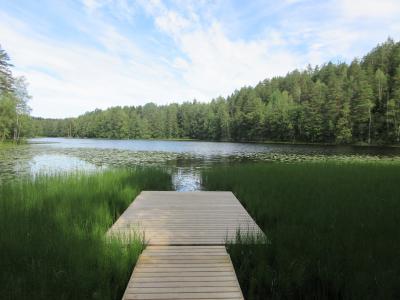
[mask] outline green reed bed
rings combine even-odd
[[[203,184],[209,190],[232,190],[267,235],[267,242],[258,243],[252,238],[238,238],[236,244],[227,244],[242,288],[247,300],[256,299],[400,299],[400,164],[382,162],[366,163],[303,162],[291,164],[277,163],[250,164],[210,169],[203,173]]]
[[[104,234],[107,230],[141,190],[148,189],[167,190],[171,188],[171,177],[164,171],[153,169],[135,169],[131,170],[111,170],[99,173],[46,176],[40,176],[34,179],[17,181],[0,186],[0,299],[120,299],[135,263],[144,246],[140,238],[133,238],[129,244],[125,245],[119,240],[106,238]]]

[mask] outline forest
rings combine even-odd
[[[21,110],[20,103],[26,104],[27,94],[25,81],[21,79],[12,80],[12,85],[8,84],[7,74],[11,74],[7,55],[1,51],[0,130],[3,139],[15,137],[15,131],[30,136],[97,138],[120,139],[191,139],[223,141],[264,141],[351,144],[396,144],[400,142],[400,43],[390,39],[378,45],[361,59],[355,59],[349,64],[342,62],[335,63],[329,62],[320,66],[309,66],[304,70],[295,70],[284,76],[263,80],[253,87],[246,85],[225,98],[219,97],[206,103],[194,100],[180,104],[157,105],[153,103],[148,103],[142,106],[118,106],[103,110],[97,109],[75,118],[57,119],[46,119],[34,117],[24,123],[30,122],[29,130],[23,131],[17,117],[27,115],[26,105]]]
[[[29,101],[30,97],[27,90],[27,83],[24,77],[13,77],[11,70],[12,64],[10,63],[10,59],[7,53],[0,47],[0,143],[11,139],[18,143],[23,136],[30,136],[35,133],[29,127],[31,123],[31,118],[29,117],[30,109],[27,103]]]

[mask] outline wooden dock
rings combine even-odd
[[[133,272],[123,299],[243,299],[233,266],[224,246],[226,242],[234,240],[239,229],[242,235],[253,234],[264,234],[231,192],[151,192],[147,191],[141,193],[109,230],[108,235],[127,236],[134,232],[143,232],[148,246],[141,255]]]
[[[242,293],[239,285],[229,256],[226,251],[224,246],[148,246],[139,259],[124,295],[123,299],[243,299]]]

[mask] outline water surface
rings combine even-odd
[[[315,158],[322,159],[332,157],[337,157],[349,159],[360,157],[364,159],[378,159],[382,158],[400,159],[400,148],[388,147],[327,146],[314,145],[265,144],[189,141],[141,140],[113,140],[91,139],[43,138],[30,139],[27,145],[12,147],[0,148],[0,182],[4,182],[27,176],[34,176],[41,173],[50,174],[59,172],[86,171],[90,172],[105,168],[113,167],[156,166],[161,166],[171,172],[176,190],[184,191],[201,189],[200,172],[203,168],[207,168],[217,164],[233,164],[251,161],[288,161]]]

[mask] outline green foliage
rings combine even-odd
[[[31,124],[29,116],[27,85],[23,78],[12,77],[10,60],[6,52],[0,48],[0,140],[13,139],[17,141],[24,136],[65,136],[120,139],[141,138],[181,138],[249,141],[266,140],[340,143],[362,142],[389,143],[398,143],[400,139],[400,131],[398,114],[400,98],[399,70],[400,66],[400,44],[389,39],[384,43],[377,46],[360,61],[354,60],[349,66],[343,63],[335,64],[330,62],[314,69],[310,67],[301,72],[296,70],[283,77],[278,77],[261,82],[255,87],[243,87],[225,99],[221,97],[206,104],[197,101],[159,106],[152,103],[136,107],[114,107],[104,111],[96,110],[79,117],[57,120],[35,118]]]
[[[293,121],[296,110],[296,107],[291,97],[287,91],[282,92],[278,91],[274,91],[271,96],[271,98],[266,107],[266,127],[270,134],[274,139],[281,140],[291,140],[294,136],[294,126]]]
[[[209,190],[232,190],[267,235],[267,243],[257,243],[252,239],[239,239],[237,244],[229,244],[228,248],[246,299],[398,299],[400,295],[400,234],[398,224],[400,212],[399,190],[400,168],[399,163],[355,162],[305,162],[289,164],[280,163],[250,164],[216,168],[203,171],[203,184]]]
[[[231,132],[233,140],[257,140],[261,139],[264,120],[264,105],[261,99],[251,87],[241,89],[240,92],[236,92],[227,100],[230,112],[231,112]]]
[[[3,92],[7,92],[9,93],[13,91],[13,83],[14,79],[11,72],[10,67],[12,67],[9,56],[8,55],[5,51],[5,50],[0,47],[0,91]]]
[[[336,132],[335,136],[336,140],[336,143],[341,144],[350,143],[352,138],[352,133],[350,123],[351,125],[350,112],[351,112],[349,103],[348,102],[344,102],[341,110],[339,114],[338,120],[336,126]]]
[[[392,98],[388,101],[387,106],[387,117],[388,121],[389,133],[393,139],[397,141],[395,142],[400,142],[400,66],[396,69],[393,81],[392,94]]]
[[[28,117],[30,110],[27,104],[30,98],[30,97],[27,91],[27,83],[24,77],[13,78],[10,67],[12,66],[9,62],[9,58],[6,52],[0,47],[0,142],[13,138],[14,142],[19,142],[21,137],[29,135],[30,131],[30,118]]]
[[[60,120],[42,119],[35,119],[32,126],[34,134],[41,136],[63,136],[128,139],[149,138],[184,138],[214,140],[256,141],[263,140],[338,143],[398,143],[400,139],[399,105],[400,101],[400,44],[390,39],[379,45],[364,57],[361,61],[355,60],[349,65],[343,63],[335,64],[330,62],[315,68],[309,67],[303,71],[296,70],[284,76],[264,80],[254,87],[244,87],[236,91],[225,99],[220,97],[207,104],[196,101],[158,106],[153,103],[135,107],[115,107],[104,111],[96,110],[76,118]]]
[[[1,141],[4,141],[10,138],[16,114],[16,104],[13,98],[12,94],[7,93],[3,93],[1,94],[0,95],[0,133]]]
[[[361,67],[357,60],[353,62],[350,67],[350,78],[353,92],[351,100],[351,112],[353,127],[353,131],[358,137],[360,141],[368,141],[370,144],[371,135],[372,109],[374,106],[372,99],[373,95],[372,88],[368,81],[366,73]]]
[[[170,189],[171,183],[170,176],[162,171],[153,169],[135,169],[133,170],[113,170],[90,175],[78,173],[69,175],[41,176],[28,180],[16,181],[0,186],[0,286],[2,299],[120,299],[125,288],[134,264],[143,248],[143,244],[140,238],[133,238],[128,245],[123,245],[121,241],[114,239],[106,239],[105,232],[142,189]]]
[[[323,132],[323,117],[322,113],[323,99],[325,98],[326,88],[325,84],[318,80],[313,86],[311,90],[311,97],[305,102],[304,109],[304,117],[303,126],[305,134],[307,135],[311,142],[319,142],[323,140],[322,136]]]

